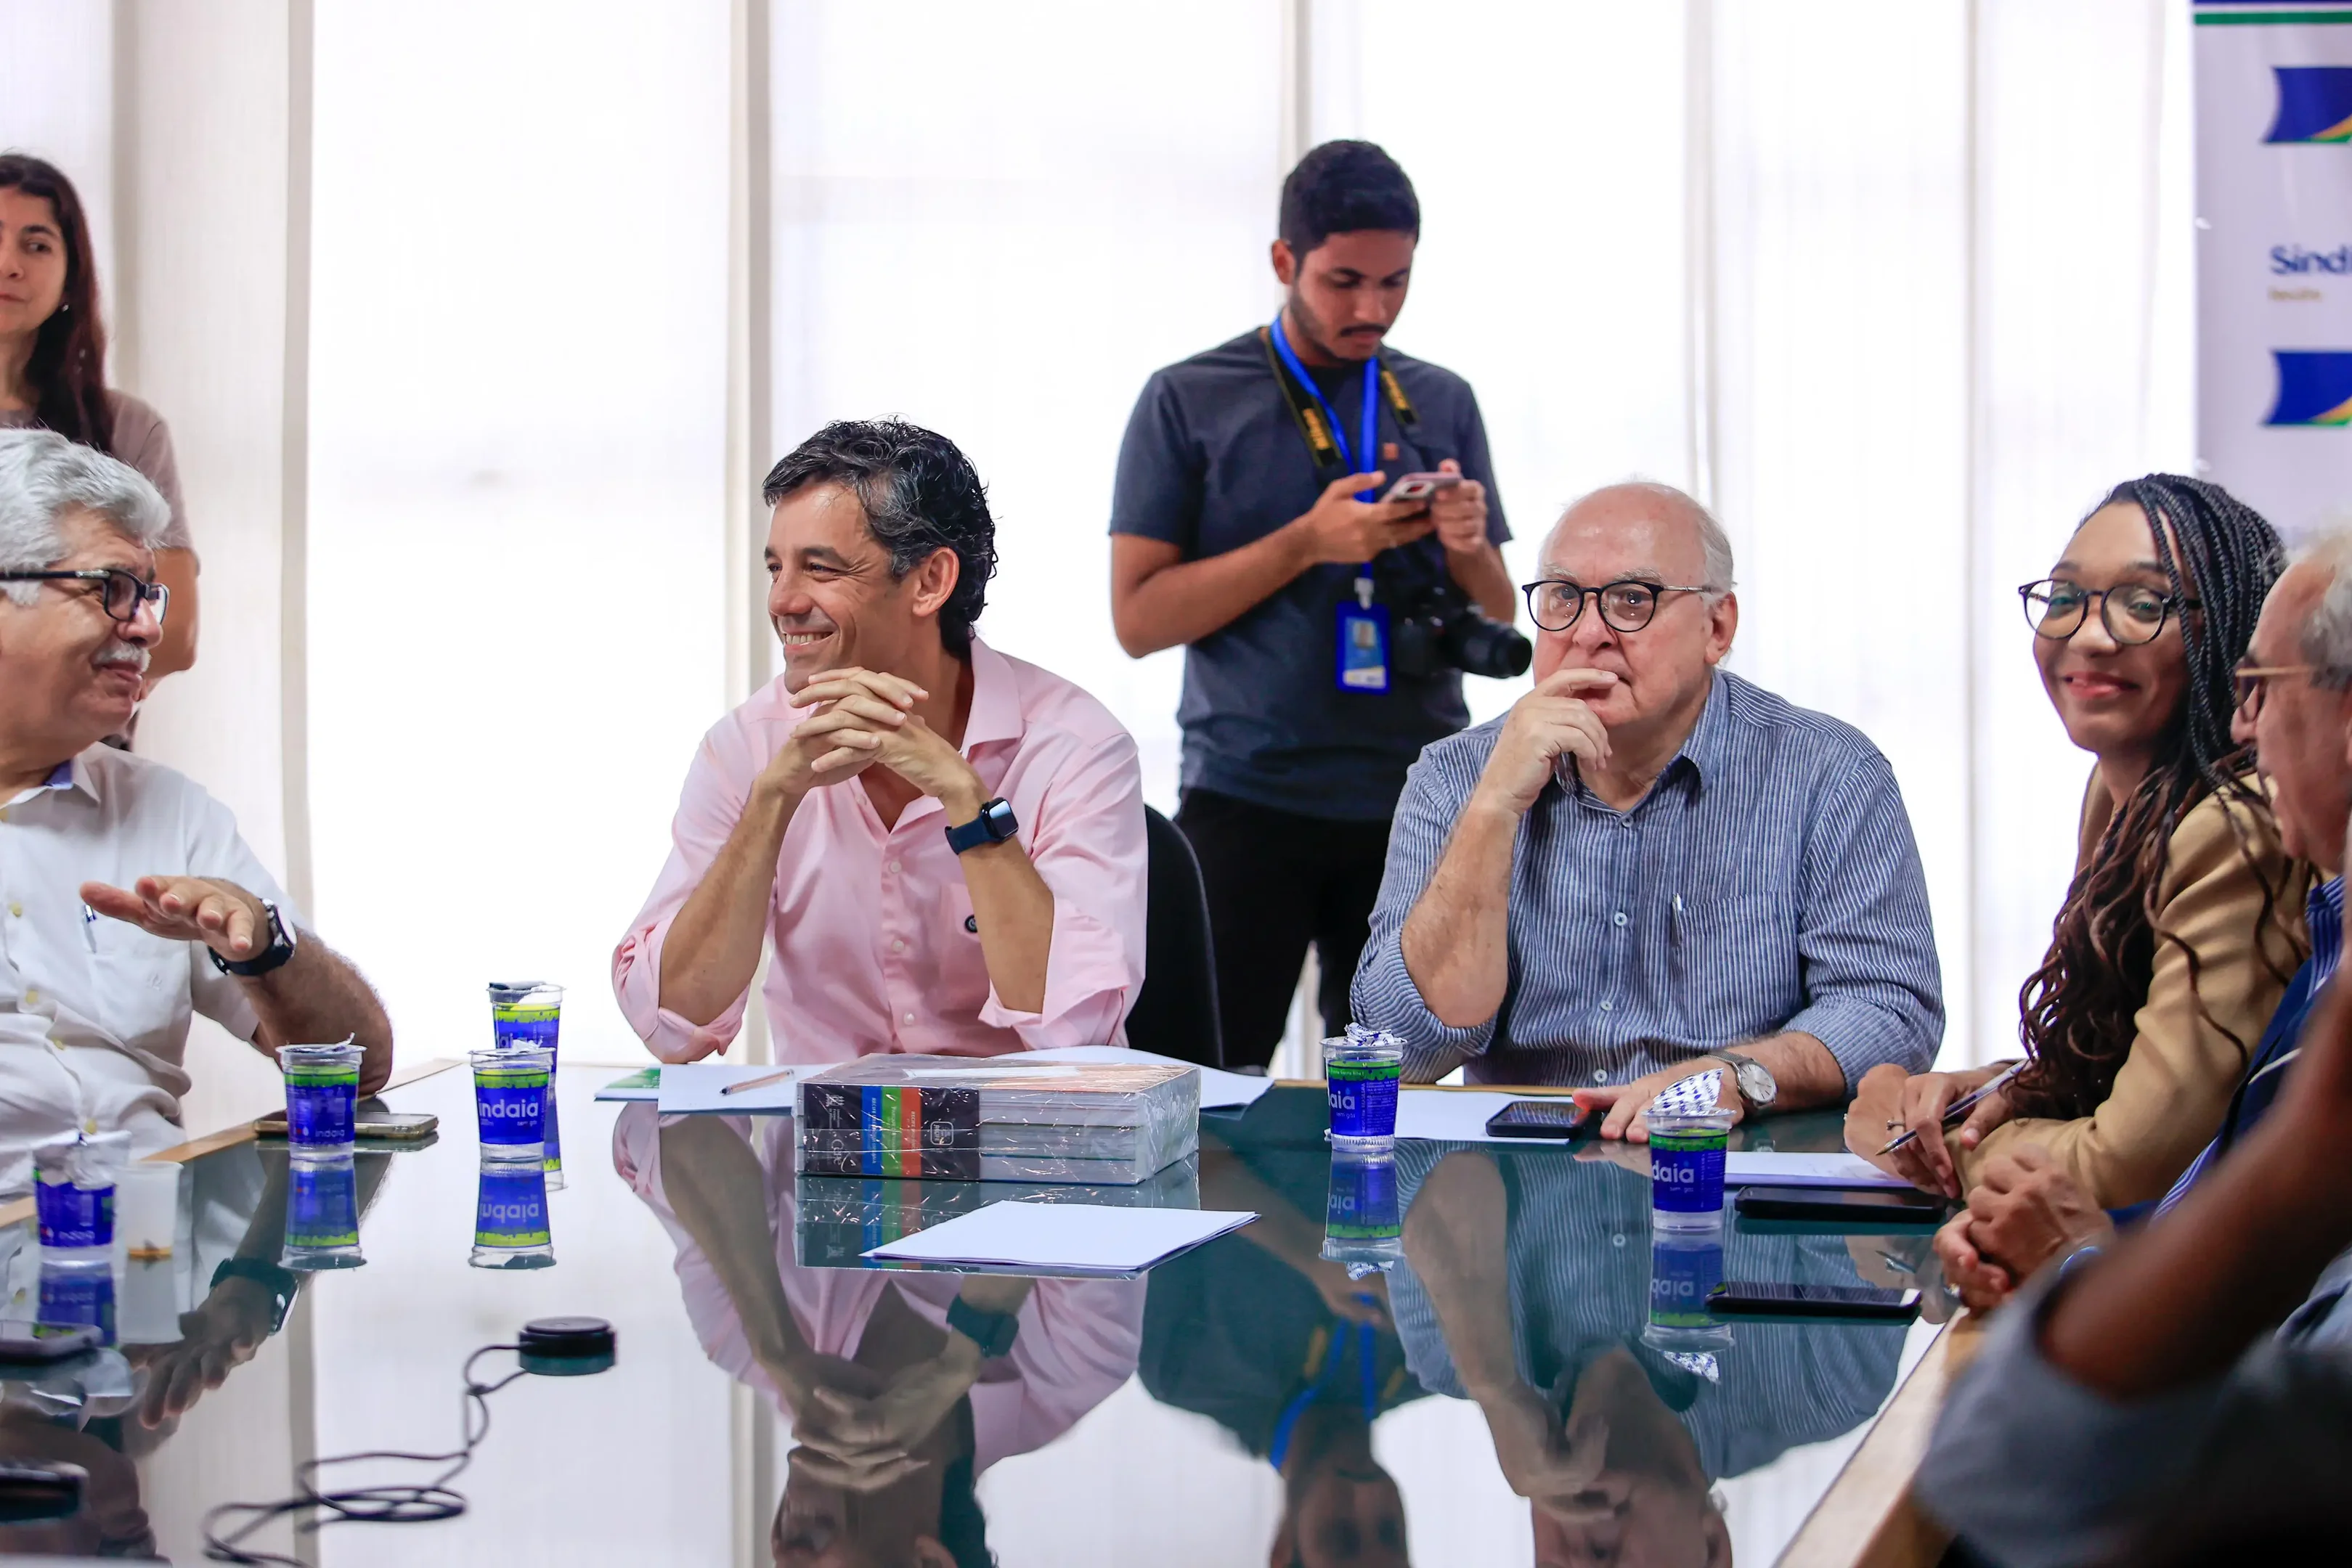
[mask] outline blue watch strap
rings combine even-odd
[[[1008,802],[1000,797],[983,803],[977,817],[969,823],[946,828],[945,835],[951,849],[959,855],[971,849],[1013,839],[1018,831],[1018,822]]]
[[[983,1359],[999,1359],[1010,1354],[1017,1336],[1020,1323],[1017,1315],[983,1311],[970,1305],[959,1296],[950,1301],[946,1316],[949,1329],[964,1333],[979,1349]]]

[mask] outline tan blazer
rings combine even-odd
[[[1995,1130],[1971,1153],[1951,1145],[1967,1185],[1975,1185],[1990,1156],[2031,1144],[2045,1147],[2102,1207],[2116,1207],[2159,1197],[2216,1133],[2243,1071],[2307,947],[2304,904],[2311,884],[2311,868],[2284,856],[2271,813],[2210,796],[2189,810],[2172,835],[2159,896],[2157,948],[2147,999],[2135,1017],[2135,1038],[2106,1098],[2090,1116],[2069,1121],[2044,1118],[2017,1119]],[[2095,770],[2083,808],[2076,871],[2089,861],[2115,810],[2112,799]],[[2263,894],[2255,869],[2280,891],[2268,928],[2256,931]],[[2255,865],[2241,853],[2231,815],[2244,827]],[[2193,990],[2185,945],[2197,955],[2200,972]],[[2213,1024],[2224,1025],[2243,1045],[2235,1044]]]

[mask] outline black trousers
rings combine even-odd
[[[1320,967],[1319,1007],[1327,1033],[1337,1034],[1349,1022],[1349,991],[1383,873],[1389,823],[1329,821],[1267,808],[1199,788],[1184,791],[1175,821],[1193,849],[1204,877],[1219,992],[1224,1056],[1229,1067],[1265,1066],[1280,1043],[1308,946],[1315,946]]]

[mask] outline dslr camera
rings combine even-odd
[[[1391,657],[1395,671],[1405,677],[1426,678],[1451,669],[1496,679],[1515,678],[1528,670],[1532,657],[1531,642],[1512,626],[1486,617],[1449,577],[1419,583],[1407,592],[1392,612]]]

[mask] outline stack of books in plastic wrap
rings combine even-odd
[[[795,1134],[798,1171],[803,1175],[1124,1186],[1139,1184],[1197,1151],[1201,1076],[1194,1068],[1176,1063],[1035,1062],[1015,1056],[973,1059],[896,1054],[870,1056],[827,1069],[799,1082]]]

